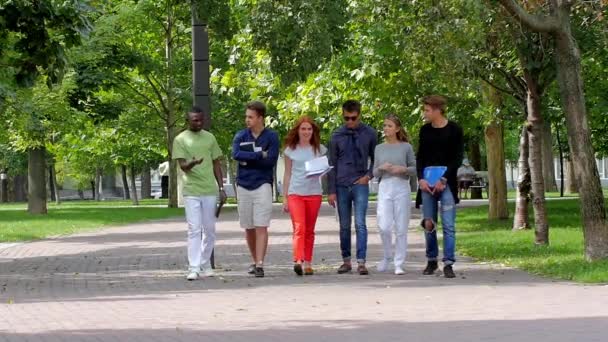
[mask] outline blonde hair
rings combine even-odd
[[[396,134],[397,139],[400,141],[409,143],[409,139],[408,135],[406,131],[401,123],[401,121],[396,114],[391,113],[385,117],[385,120],[389,120],[395,124],[399,129]]]

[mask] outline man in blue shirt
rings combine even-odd
[[[279,153],[279,141],[278,134],[274,131],[265,127],[264,122],[266,111],[265,105],[260,102],[254,101],[247,104],[245,116],[247,128],[238,132],[234,138],[232,148],[232,158],[239,162],[237,172],[237,190],[239,219],[241,227],[245,229],[247,243],[254,263],[249,268],[249,273],[259,277],[264,277],[263,265],[268,243],[268,233],[267,229],[270,224],[272,209],[272,187],[275,168]]]
[[[361,104],[354,100],[347,100],[342,107],[342,112],[345,124],[332,133],[330,144],[329,160],[333,168],[328,175],[328,184],[329,190],[328,203],[334,208],[337,202],[340,225],[340,245],[343,263],[338,270],[339,274],[347,273],[352,271],[351,256],[351,224],[352,207],[354,203],[357,252],[356,256],[358,264],[357,272],[362,275],[367,275],[368,271],[365,265],[367,245],[367,236],[366,217],[369,193],[369,182],[373,176],[374,149],[377,143],[377,132],[372,128],[361,123]]]

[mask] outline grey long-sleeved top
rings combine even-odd
[[[412,146],[409,143],[403,142],[391,144],[385,143],[376,146],[375,151],[375,156],[373,170],[374,177],[385,179],[391,177],[398,177],[407,179],[411,176],[416,175],[416,160]],[[391,174],[378,168],[387,162],[394,165],[407,167],[407,172],[398,174]]]

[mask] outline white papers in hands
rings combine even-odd
[[[325,155],[311,160],[305,163],[306,177],[310,178],[311,177],[320,177],[324,175],[330,171],[333,167],[328,164],[328,159]]]

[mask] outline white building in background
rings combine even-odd
[[[604,158],[602,159],[596,159],[596,164],[602,185],[604,187],[608,187],[608,158]],[[517,184],[517,180],[519,175],[517,168],[517,164],[513,165],[507,163],[506,168],[507,184],[508,188],[515,188]],[[557,185],[559,189],[561,179],[560,168],[560,162],[559,158],[554,158],[554,167]],[[567,161],[564,161],[564,173],[566,173]],[[564,174],[564,181],[566,178],[566,174]]]

